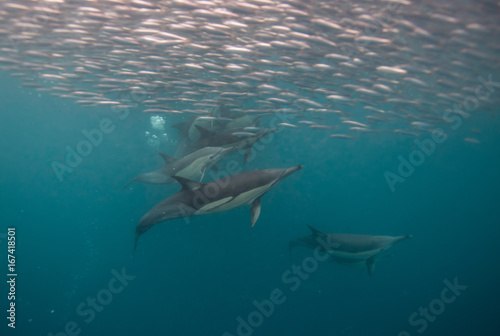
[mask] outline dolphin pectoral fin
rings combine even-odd
[[[215,164],[211,165],[209,164],[205,164],[201,169],[201,177],[199,182],[202,183],[202,181],[204,177],[206,171],[211,168],[212,169],[215,171],[217,171],[217,166]]]
[[[218,171],[218,167],[215,163],[214,165],[212,165],[211,169],[217,172]]]
[[[166,154],[159,152],[161,153],[157,153],[161,156],[165,162],[165,164],[170,164],[176,161],[176,159]]]
[[[260,215],[261,209],[261,204],[260,197],[259,197],[252,202],[251,209],[251,227],[253,227],[257,221]]]
[[[201,176],[199,182],[202,183],[205,173],[210,167],[209,165],[203,165],[205,166],[201,167],[200,172],[201,170]]]
[[[375,264],[375,256],[372,257],[366,260],[366,264],[369,275],[372,276]]]

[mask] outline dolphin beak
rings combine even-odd
[[[396,241],[401,241],[407,239],[412,238],[412,235],[405,235],[407,236],[403,236],[399,237],[400,238]]]
[[[291,167],[285,170],[284,175],[283,173],[283,178],[288,176],[297,171],[303,168],[303,165],[296,165],[298,166]]]
[[[394,241],[391,245],[398,242],[411,238],[412,238],[412,235],[406,235],[404,236],[400,236],[396,237]]]

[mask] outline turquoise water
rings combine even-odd
[[[180,219],[160,224],[142,236],[136,254],[132,256],[135,226],[144,213],[161,200],[178,191],[178,186],[135,185],[131,190],[119,190],[136,173],[157,167],[162,163],[144,135],[144,129],[150,128],[149,117],[137,112],[120,121],[107,107],[87,109],[49,94],[20,88],[20,81],[1,72],[2,111],[0,115],[2,208],[1,233],[7,234],[7,227],[16,227],[16,330],[9,329],[4,316],[1,335],[67,335],[71,334],[92,335],[238,335],[238,324],[258,308],[253,304],[281,293],[281,300],[270,316],[255,320],[253,329],[239,329],[241,335],[416,335],[422,333],[426,335],[496,335],[500,331],[498,302],[500,298],[498,258],[500,254],[499,160],[500,126],[496,106],[463,120],[463,126],[455,130],[442,126],[448,137],[408,178],[391,192],[383,174],[397,171],[399,154],[406,158],[416,149],[413,138],[383,134],[336,141],[315,130],[283,129],[244,169],[286,168],[301,163],[305,168],[287,178],[262,198],[262,212],[258,223],[251,229],[248,207],[190,219],[189,225]],[[380,259],[371,278],[363,267],[349,267],[322,261],[293,292],[291,284],[283,281],[283,274],[313,255],[311,250],[296,249],[289,260],[288,242],[309,234],[307,223],[325,232],[395,235],[413,234],[413,238],[395,245],[388,252],[389,257]],[[63,162],[67,146],[75,147],[83,138],[81,131],[94,129],[104,117],[111,119],[115,128],[74,170],[59,181],[51,165],[54,161]],[[174,153],[177,132],[168,126],[183,119],[170,115],[165,129],[170,139],[161,145],[164,152]],[[441,295],[447,281],[465,286],[453,302],[443,303]],[[115,294],[108,298],[105,292],[116,272],[130,275]],[[481,145],[462,141],[473,127],[481,129]],[[417,316],[411,325],[408,318],[431,304],[431,318]],[[6,279],[7,239],[2,235],[0,246]],[[1,307],[6,317],[8,286],[2,281]],[[92,310],[86,300],[99,294],[104,305]]]
[[[1,336],[205,335],[210,336],[326,335],[331,336],[500,335],[499,311],[500,163],[500,48],[499,1],[321,0],[310,1],[250,0],[22,0],[0,2],[0,179],[1,183],[0,252],[3,273],[0,288]],[[194,144],[196,129],[188,142],[175,125],[196,118],[196,125],[244,139],[253,139],[258,132],[274,131],[254,145],[247,164],[241,152],[230,154],[204,173],[204,183],[238,172],[304,165],[262,197],[259,221],[251,228],[250,207],[159,223],[141,236],[134,253],[135,227],[152,207],[181,190],[179,185],[125,184],[138,174],[153,171],[163,165],[159,152],[181,159]],[[311,235],[308,225],[326,233],[396,236],[413,236],[380,253],[371,276],[365,265],[338,264],[343,245],[336,246],[327,260],[317,250],[295,247],[289,255],[291,242]],[[261,115],[260,124],[228,125],[254,114]]]

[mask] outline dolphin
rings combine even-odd
[[[261,115],[257,114],[235,113],[228,108],[228,104],[223,102],[219,104],[218,108],[215,108],[207,114],[202,116],[194,116],[185,121],[171,125],[180,131],[180,138],[186,138],[188,144],[197,140],[200,136],[199,129],[195,126],[200,126],[209,131],[216,133],[226,129],[243,128],[247,126],[256,126],[259,122]]]
[[[246,114],[242,116],[234,119],[230,121],[225,125],[225,129],[235,129],[249,127],[258,127],[262,115],[258,114],[251,115],[247,114]]]
[[[212,132],[218,132],[222,130],[224,124],[231,120],[227,118],[217,118],[213,116],[214,111],[203,117],[195,116],[191,117],[189,120],[172,125],[172,127],[177,129],[179,131],[178,144],[175,156],[180,156],[190,153],[185,149],[189,146],[199,138],[200,136],[197,126],[200,126]],[[208,146],[202,146],[197,148],[208,147]]]
[[[286,169],[271,169],[250,171],[226,177],[206,183],[201,183],[177,176],[172,177],[180,183],[182,187],[180,191],[156,205],[141,218],[136,227],[135,242],[135,250],[139,236],[148,230],[154,225],[162,222],[177,218],[201,215],[230,210],[236,208],[247,205],[251,205],[251,226],[253,227],[258,219],[261,211],[261,197],[286,177],[302,168],[302,164]]]
[[[186,148],[188,153],[201,147],[214,146],[228,148],[232,148],[233,151],[241,150],[245,150],[244,159],[244,164],[246,163],[251,153],[251,147],[262,138],[278,130],[276,129],[263,129],[256,132],[249,132],[246,128],[226,130],[217,133],[209,131],[198,125],[196,126],[201,135],[198,140]]]
[[[232,121],[232,119],[228,118],[215,117],[210,114],[202,117],[193,117],[187,121],[171,125],[180,131],[180,137],[186,137],[189,143],[196,141],[200,135],[197,126],[203,127],[203,128],[212,132],[216,132],[220,131],[224,128],[224,124]]]
[[[155,171],[138,175],[129,181],[123,188],[125,188],[134,181],[153,184],[167,184],[174,183],[177,181],[172,177],[179,176],[189,179],[196,179],[201,176],[200,182],[203,178],[206,170],[211,167],[224,156],[233,151],[229,148],[213,147],[205,147],[180,159],[173,158],[163,153],[158,153],[164,159],[165,163],[163,167]]]
[[[320,250],[329,254],[333,260],[341,264],[365,263],[370,277],[373,272],[375,259],[384,251],[391,247],[395,243],[412,237],[411,235],[399,236],[381,236],[353,234],[324,233],[308,225],[313,234],[290,242],[289,249],[290,254],[293,246],[304,246],[313,249],[319,248]]]

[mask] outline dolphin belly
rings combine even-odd
[[[261,196],[268,191],[273,188],[277,181],[278,180],[273,180],[273,181],[265,185],[243,192],[236,196],[228,197],[218,200],[209,203],[200,208],[196,213],[196,215],[219,212],[228,210],[247,205],[251,204],[255,199]]]
[[[196,215],[200,215],[210,213],[216,212],[223,211],[222,208],[225,204],[229,203],[234,197],[230,196],[213,202],[211,202],[205,205],[195,212]]]
[[[153,172],[141,174],[134,178],[134,180],[142,183],[157,184],[169,184],[175,182],[170,176],[166,175],[161,172],[157,171]]]
[[[350,259],[354,261],[357,260],[362,261],[370,258],[377,255],[386,249],[374,249],[376,250],[372,250],[360,252],[347,252],[335,250],[329,250],[328,252],[332,257],[337,258],[346,259]]]

